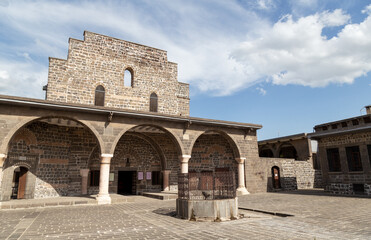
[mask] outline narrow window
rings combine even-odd
[[[368,153],[370,165],[371,165],[371,145],[367,145]]]
[[[100,85],[96,87],[95,94],[95,106],[104,106],[105,94],[105,90],[103,86]]]
[[[150,96],[150,112],[157,112],[158,110],[158,98],[156,94],[157,93],[152,93]]]
[[[363,170],[362,166],[360,153],[359,148],[359,146],[354,146],[352,147],[346,147],[346,151],[348,164],[349,171],[361,171]]]
[[[339,153],[338,148],[330,148],[332,149],[327,149],[327,158],[329,167],[329,171],[332,172],[340,172],[341,170],[340,160],[340,156]]]
[[[133,76],[132,71],[131,71],[128,69],[126,69],[124,73],[124,86],[127,87],[132,87],[133,85]]]
[[[92,170],[94,171],[90,171],[90,186],[99,186],[100,172],[99,170]]]

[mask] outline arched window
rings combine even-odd
[[[124,73],[124,86],[127,87],[132,87],[133,83],[133,75],[131,70],[130,69],[126,69]]]
[[[157,112],[158,108],[158,98],[156,94],[157,93],[152,93],[150,96],[150,112]]]
[[[105,94],[105,90],[103,86],[100,85],[96,87],[95,92],[95,106],[104,106]]]

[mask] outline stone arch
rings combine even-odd
[[[273,158],[274,156],[274,150],[269,146],[262,146],[261,148],[260,146],[259,153],[259,157],[266,157]]]
[[[290,143],[286,142],[288,143],[282,143],[277,149],[279,159],[280,158],[293,158],[297,160],[298,158],[298,154],[296,149],[294,145]]]
[[[8,151],[9,144],[13,139],[14,137],[18,135],[18,132],[23,130],[25,126],[26,126],[34,122],[45,119],[52,118],[59,118],[68,119],[80,123],[86,127],[95,137],[97,141],[100,148],[100,149],[104,149],[103,146],[104,146],[103,141],[96,129],[87,121],[75,119],[75,118],[69,116],[57,115],[44,115],[46,116],[38,117],[32,117],[25,119],[22,120],[13,127],[8,133],[1,144],[0,149],[0,154],[2,151],[5,155]],[[30,140],[32,141],[32,137]]]
[[[166,168],[166,159],[164,154],[162,150],[155,141],[154,141],[149,137],[143,134],[138,133],[134,134],[126,133],[142,139],[151,145],[155,150],[159,156],[160,158],[162,170],[165,170]]]
[[[174,143],[179,155],[180,156],[184,154],[184,149],[182,143],[182,142],[177,135],[172,132],[172,130],[168,129],[168,128],[152,124],[141,124],[137,125],[131,126],[122,130],[117,136],[113,142],[111,148],[109,152],[109,154],[114,154],[115,149],[119,141],[123,135],[131,129],[141,126],[149,126],[160,129],[167,133],[167,134],[171,139],[173,143]]]
[[[234,158],[240,158],[241,156],[241,152],[240,148],[234,139],[227,133],[221,130],[217,130],[211,129],[210,130],[202,131],[196,134],[194,138],[192,140],[190,146],[188,150],[188,155],[191,155],[193,147],[194,147],[195,143],[200,136],[206,133],[213,132],[215,132],[219,134],[227,140],[229,144],[232,149],[234,156]]]
[[[124,83],[124,87],[133,87],[134,85],[134,71],[132,67],[130,66],[129,66],[125,68],[124,71],[124,75],[123,79]],[[130,79],[129,79],[125,76],[127,71],[130,73]],[[130,84],[125,82],[127,80],[131,81],[130,82]]]

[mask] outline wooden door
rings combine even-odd
[[[23,199],[25,195],[26,186],[27,174],[28,170],[26,168],[22,167],[21,166],[20,171],[19,179],[18,190],[17,199]]]
[[[272,172],[273,182],[273,186],[275,189],[279,189],[280,187],[280,179],[279,168],[277,167],[273,167]]]

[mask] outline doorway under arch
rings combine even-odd
[[[275,166],[274,167],[273,166],[271,170],[272,176],[272,184],[274,189],[279,189],[281,188],[280,177],[280,171],[279,167]]]
[[[12,185],[12,194],[11,198],[14,199],[24,199],[26,194],[26,190],[27,178],[28,169],[24,167],[17,167],[14,171]]]

